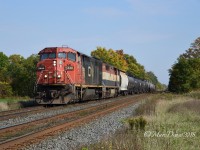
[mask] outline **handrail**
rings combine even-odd
[[[36,83],[37,84],[38,84],[41,77],[43,73],[43,70],[42,70],[38,79]]]
[[[72,84],[72,80],[69,75],[67,71],[66,70],[66,74],[69,80],[70,84]]]

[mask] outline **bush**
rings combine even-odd
[[[145,127],[147,123],[146,119],[144,119],[141,115],[140,117],[132,118],[128,119],[128,123],[131,130],[136,129],[136,130],[140,129],[141,130],[145,130]]]
[[[12,89],[12,88],[8,83],[4,82],[0,82],[0,97],[3,98],[11,96],[13,94]]]

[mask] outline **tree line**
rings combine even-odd
[[[29,57],[25,59],[24,57],[15,54],[8,57],[2,52],[0,52],[0,61],[1,59],[0,66],[0,97],[19,96],[26,96],[33,97],[34,93],[34,87],[36,79],[36,65],[39,59],[39,56],[37,55],[32,55]]]
[[[124,54],[123,50],[119,50],[107,49],[103,47],[97,47],[97,49],[92,51],[91,54],[91,56],[96,58],[102,60],[102,61],[112,65],[117,68],[127,73],[128,75],[145,80],[147,80],[151,82],[156,85],[157,89],[165,89],[166,87],[166,86],[160,83],[155,75],[152,71],[147,72],[144,67],[144,66],[137,62],[137,60],[132,55]]]
[[[184,93],[192,91],[200,88],[200,37],[198,37],[191,45],[189,49],[187,50],[177,58],[177,62],[176,62],[173,64],[171,69],[169,69],[169,74],[170,76],[169,83],[168,87],[169,91],[179,93]]]

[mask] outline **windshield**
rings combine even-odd
[[[56,53],[44,53],[40,55],[40,60],[49,59],[47,58],[51,59],[56,58]]]
[[[76,61],[76,54],[74,53],[69,52],[68,55],[68,59],[74,61]]]
[[[62,52],[59,52],[58,54],[58,58],[66,58],[66,53]]]
[[[40,56],[41,60],[47,59],[48,58],[48,54],[41,54],[41,58]]]
[[[55,58],[56,58],[56,54],[54,53],[50,53],[49,56],[50,59]]]

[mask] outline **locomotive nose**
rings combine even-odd
[[[56,68],[56,60],[43,60],[42,62],[38,63],[37,72],[37,83],[40,84],[40,83],[43,84],[47,84],[54,83],[53,77],[54,79],[54,73],[55,73],[57,69]]]

